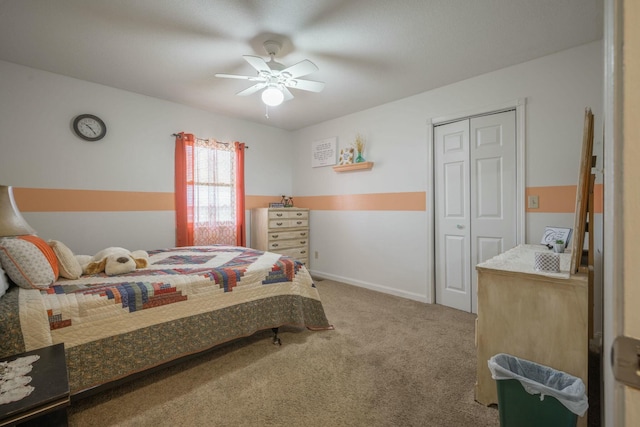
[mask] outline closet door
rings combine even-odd
[[[515,246],[517,233],[516,216],[516,153],[515,110],[501,113],[472,118],[470,122],[470,132],[471,222],[471,261],[472,289],[471,312],[477,312],[477,273],[475,266]]]
[[[471,246],[470,221],[469,134],[469,119],[434,127],[435,192],[436,208],[435,226],[436,232],[435,252],[436,280],[436,303],[467,311],[471,311],[472,291],[470,266]]]
[[[477,312],[477,275],[474,266],[516,245],[516,157],[515,112],[509,111],[464,120],[434,127],[434,163],[435,229],[436,303],[471,312]]]

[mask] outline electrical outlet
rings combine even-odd
[[[539,207],[539,196],[535,195],[532,195],[528,196],[528,208],[531,209],[538,209]]]
[[[318,251],[315,251],[314,254],[314,258],[317,259],[318,259]]]

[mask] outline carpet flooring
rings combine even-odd
[[[73,403],[68,412],[70,426],[406,426],[499,426],[498,412],[495,407],[486,407],[474,401],[476,362],[474,339],[475,315],[437,305],[429,305],[328,280],[316,282],[326,313],[335,330],[315,332],[288,327],[281,330],[282,347],[272,345],[270,330],[231,343],[188,361],[96,395]]]

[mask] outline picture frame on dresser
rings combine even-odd
[[[551,246],[558,240],[563,240],[567,246],[570,243],[572,232],[571,228],[562,227],[546,226],[540,243],[544,245]]]

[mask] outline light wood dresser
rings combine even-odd
[[[291,207],[289,208],[256,208],[251,210],[251,248],[287,255],[303,263],[308,265],[309,255],[309,209]]]
[[[534,270],[535,252],[552,252],[542,245],[521,245],[476,266],[478,274],[478,313],[476,329],[477,357],[477,376],[475,399],[485,405],[498,403],[497,398],[496,381],[492,379],[487,362],[494,354],[505,353],[565,372],[581,379],[588,388],[588,274],[569,274],[571,253],[560,254],[560,273],[545,273]],[[578,418],[578,426],[586,425],[586,415]]]

